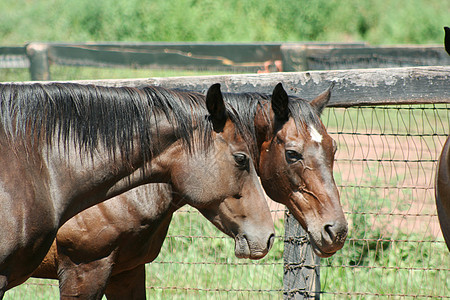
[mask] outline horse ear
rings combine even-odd
[[[282,121],[287,121],[289,117],[289,110],[288,106],[289,102],[289,98],[281,83],[278,83],[274,89],[272,95],[271,103],[272,109],[274,112],[276,118]]]
[[[323,110],[327,105],[329,101],[331,96],[331,92],[333,88],[335,83],[333,82],[332,82],[329,88],[318,96],[313,100],[310,102],[311,106],[315,109],[318,115],[320,116]]]
[[[446,26],[444,28],[445,33],[444,42],[446,52],[450,55],[450,28]]]
[[[220,88],[220,84],[216,83],[211,86],[208,90],[206,96],[206,106],[208,111],[215,130],[217,132],[222,130],[225,124],[227,117],[225,105],[222,94]]]

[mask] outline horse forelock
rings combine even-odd
[[[262,112],[264,116],[263,117],[267,123],[270,123],[270,113],[264,108],[266,101],[270,100],[270,96],[268,95],[257,93],[223,93],[224,99],[229,110],[231,112],[230,117],[235,123],[239,124],[238,128],[240,133],[246,140],[253,159],[258,159],[259,155],[258,146],[256,142],[257,141],[255,124],[255,118],[258,110]]]
[[[305,127],[311,127],[317,129],[321,128],[321,122],[316,110],[312,107],[308,101],[297,97],[289,96],[289,111],[290,115],[293,119],[299,132],[303,132]]]
[[[35,84],[0,84],[0,120],[6,133],[12,138],[25,138],[38,139],[42,142],[49,145],[55,142],[54,137],[65,146],[72,141],[81,149],[92,152],[101,143],[111,155],[115,156],[118,148],[123,158],[129,158],[133,150],[138,146],[141,150],[144,159],[150,159],[157,139],[153,136],[154,130],[158,131],[158,120],[163,113],[174,129],[176,136],[190,148],[199,146],[207,148],[211,142],[211,136],[212,126],[205,117],[207,113],[204,96],[198,93],[176,91],[150,86],[139,88],[124,87],[116,88],[68,83]],[[194,132],[199,132],[199,138],[193,138]],[[140,145],[135,145],[135,137]]]
[[[225,101],[231,104],[237,111],[242,120],[243,118],[247,124],[251,124],[255,117],[258,108],[261,108],[261,111],[266,122],[270,124],[273,120],[270,119],[270,105],[266,105],[271,101],[271,95],[258,93],[254,92],[255,93],[224,93],[224,97]],[[306,126],[310,125],[316,127],[321,125],[320,119],[316,111],[307,100],[294,96],[289,96],[289,102],[288,106],[289,114],[294,120],[297,127],[301,130]],[[249,129],[254,131],[254,127]]]
[[[249,93],[225,93],[223,94],[225,102],[232,106],[236,113],[237,122],[240,122],[247,132],[242,135],[248,136],[250,141],[256,141],[255,120],[256,113],[262,113],[263,120],[269,124],[269,128],[273,128],[278,131],[282,127],[274,125],[274,120],[271,120],[270,107],[271,95],[254,92]],[[312,107],[308,101],[298,97],[290,96],[288,106],[289,114],[293,119],[298,131],[298,132],[306,134],[305,128],[306,129],[310,127],[317,129],[321,128],[321,122],[316,110]],[[258,152],[256,143],[250,145],[252,150]]]

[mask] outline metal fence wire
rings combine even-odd
[[[366,107],[327,108],[322,116],[322,120],[338,145],[334,173],[349,226],[348,240],[343,248],[331,258],[319,260],[321,264],[305,266],[320,269],[320,292],[308,295],[329,299],[355,298],[400,299],[421,298],[450,299],[450,255],[443,240],[438,223],[434,200],[434,184],[437,160],[449,131],[450,121],[450,104],[424,105],[395,105]],[[147,266],[147,298],[279,299],[283,298],[283,274],[287,267],[283,262],[284,222],[284,207],[269,201],[278,234],[274,247],[266,258],[258,261],[240,260],[234,258],[234,241],[222,234],[196,211],[186,207],[176,213],[172,222],[167,239],[157,260]],[[42,281],[34,280],[6,293],[6,299],[16,299],[20,289],[28,289],[27,294],[42,286]],[[58,297],[56,282],[44,281],[51,282],[54,298]]]
[[[411,105],[350,108],[346,109],[337,108],[329,109],[323,117],[329,131],[338,143],[335,171],[335,177],[340,190],[341,199],[349,224],[350,231],[347,244],[340,252],[330,259],[321,260],[321,287],[323,298],[342,298],[342,296],[415,298],[450,298],[450,256],[442,237],[437,218],[434,196],[434,186],[436,166],[443,144],[449,133],[449,104],[442,105]]]

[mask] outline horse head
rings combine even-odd
[[[209,114],[209,118],[213,126],[212,138],[213,146],[206,150],[204,155],[192,155],[187,159],[180,160],[181,162],[173,173],[171,181],[176,193],[181,190],[186,203],[200,210],[202,214],[221,230],[235,240],[235,255],[240,258],[258,259],[264,257],[271,248],[274,238],[274,229],[270,212],[268,208],[262,188],[258,180],[249,148],[249,141],[242,134],[244,130],[239,127],[238,116],[233,114],[232,110],[227,110],[221,93],[219,84],[215,84],[207,91],[206,104]]]
[[[343,247],[348,232],[347,223],[340,202],[339,195],[333,175],[334,156],[336,151],[336,143],[327,132],[319,118],[320,114],[329,101],[331,88],[320,95],[310,103],[299,98],[289,97],[280,83],[274,89],[271,100],[272,127],[273,133],[261,144],[259,168],[260,178],[266,192],[273,200],[286,205],[290,211],[308,233],[315,253],[321,257],[329,257]]]

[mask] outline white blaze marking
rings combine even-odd
[[[310,131],[311,139],[316,142],[321,143],[323,137],[322,136],[313,126],[310,126]]]

